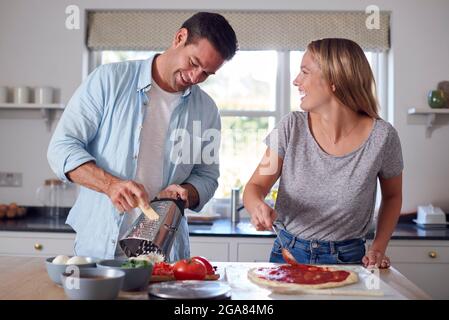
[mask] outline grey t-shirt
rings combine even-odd
[[[302,239],[313,240],[338,241],[364,237],[369,230],[374,212],[378,176],[389,179],[400,174],[404,168],[400,141],[397,132],[390,123],[377,119],[367,140],[355,150],[343,156],[333,156],[323,151],[310,132],[307,112],[292,112],[283,118],[272,132],[265,138],[265,143],[283,159],[283,164],[275,210],[278,214],[278,221],[292,234]]]

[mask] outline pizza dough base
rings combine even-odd
[[[331,271],[346,271],[350,273],[348,277],[344,280],[339,282],[330,282],[319,284],[305,284],[289,283],[272,280],[263,279],[258,277],[255,272],[258,268],[253,268],[249,270],[247,275],[250,280],[254,283],[261,286],[268,288],[280,293],[284,291],[287,293],[290,291],[296,291],[316,289],[320,289],[333,288],[345,286],[358,282],[358,277],[356,273],[352,271],[334,268],[330,267],[325,267]]]

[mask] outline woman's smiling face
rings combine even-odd
[[[320,107],[330,102],[333,96],[334,97],[331,86],[324,78],[319,65],[310,52],[307,50],[302,59],[300,72],[293,82],[293,85],[297,86],[301,97],[301,108],[305,111],[310,111]]]

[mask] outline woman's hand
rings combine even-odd
[[[370,248],[366,254],[362,259],[362,262],[366,268],[375,267],[383,269],[391,267],[390,266],[390,260],[382,251],[373,249]]]
[[[264,202],[262,201],[253,208],[252,212],[250,212],[251,216],[251,223],[255,226],[256,230],[260,231],[267,230],[272,230],[273,221],[277,218],[277,214],[274,209],[269,206]]]
[[[251,222],[258,231],[267,230],[272,230],[273,221],[277,218],[277,213],[263,201],[274,184],[280,176],[283,163],[283,159],[276,153],[267,148],[265,153],[259,165],[246,185],[243,195],[243,201],[245,207],[251,216]]]

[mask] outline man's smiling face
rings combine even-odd
[[[185,90],[192,85],[200,83],[206,80],[208,76],[214,74],[223,65],[224,61],[220,54],[206,38],[200,38],[186,45],[187,33],[187,29],[180,29],[177,34],[170,50],[170,60],[165,80],[169,88],[167,91],[178,92]]]

